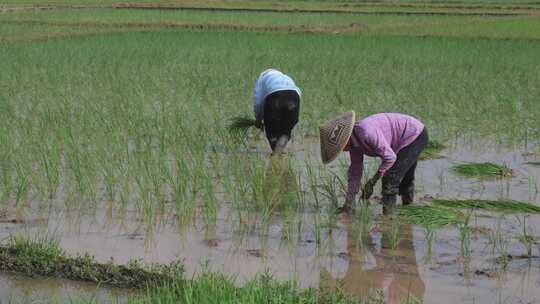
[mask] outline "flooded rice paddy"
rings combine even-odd
[[[362,234],[358,212],[352,216],[324,214],[307,209],[292,223],[278,212],[274,213],[266,227],[251,225],[236,217],[232,203],[224,199],[220,202],[215,221],[209,223],[205,216],[196,216],[190,224],[181,225],[174,214],[162,214],[151,228],[131,209],[121,212],[113,208],[99,208],[90,212],[52,207],[38,212],[30,208],[8,209],[0,219],[0,240],[13,235],[52,235],[59,239],[61,247],[70,255],[90,253],[99,261],[124,264],[139,258],[146,263],[167,263],[177,260],[184,260],[187,278],[206,270],[220,271],[235,276],[238,284],[266,271],[279,280],[295,280],[303,287],[327,287],[342,286],[347,293],[363,296],[379,289],[388,303],[400,303],[400,299],[413,296],[427,303],[533,303],[540,301],[540,245],[537,238],[540,234],[540,215],[506,214],[475,211],[470,222],[470,240],[464,253],[461,230],[454,226],[436,229],[432,237],[427,235],[431,232],[420,226],[402,223],[397,228],[381,215],[381,207],[374,198],[370,207],[372,214],[367,233]],[[540,155],[484,146],[467,149],[450,147],[442,152],[442,158],[422,161],[417,171],[417,202],[426,204],[433,198],[456,198],[509,199],[538,203],[540,169],[526,162],[540,159]],[[129,294],[128,290],[107,289],[93,285],[52,279],[24,278],[11,274],[0,274],[0,300],[19,299],[90,297],[106,300],[123,300]],[[480,162],[489,161],[507,165],[515,172],[512,178],[490,179],[471,179],[458,176],[451,171],[452,166],[465,162]],[[318,162],[318,143],[307,139],[291,143],[287,150],[296,160]],[[259,141],[251,145],[247,153],[268,154],[264,141]],[[532,258],[527,258],[527,245],[520,240],[524,229],[532,238]],[[366,166],[373,171],[378,162],[373,161]],[[338,161],[331,169],[342,170]],[[342,164],[346,163],[348,155],[341,155]]]

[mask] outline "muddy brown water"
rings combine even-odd
[[[60,301],[70,299],[74,301],[88,299],[94,299],[95,303],[125,303],[128,296],[133,291],[117,289],[111,289],[104,287],[98,287],[94,284],[77,282],[67,280],[39,277],[33,277],[31,278],[11,273],[0,273],[0,303],[42,303],[46,301]]]
[[[192,226],[179,229],[173,222],[159,225],[149,232],[145,224],[137,221],[135,213],[129,212],[119,220],[111,210],[98,209],[95,215],[79,215],[60,209],[51,210],[46,216],[28,213],[20,220],[12,221],[16,216],[11,210],[0,224],[0,240],[12,234],[53,234],[59,238],[61,245],[70,255],[88,253],[105,262],[112,258],[116,263],[126,263],[131,259],[141,259],[146,262],[165,263],[180,259],[185,262],[187,277],[206,269],[220,271],[235,276],[239,285],[266,270],[279,280],[297,280],[302,287],[336,286],[339,282],[348,293],[362,296],[374,290],[381,290],[387,303],[395,303],[411,295],[430,303],[535,303],[540,301],[540,243],[533,245],[533,259],[524,258],[527,249],[517,240],[522,228],[518,221],[523,215],[508,215],[501,219],[499,214],[485,212],[476,214],[471,221],[471,259],[462,259],[460,235],[458,227],[449,227],[437,230],[430,257],[424,228],[412,225],[400,226],[398,246],[392,246],[390,230],[384,222],[373,225],[369,237],[362,242],[355,236],[357,225],[353,217],[338,215],[332,231],[323,228],[319,239],[314,224],[322,219],[311,213],[302,214],[301,236],[287,241],[285,224],[278,218],[273,219],[265,233],[252,229],[240,232],[231,215],[232,206],[224,201],[219,211],[215,225],[207,225],[203,219],[197,219]],[[540,159],[539,155],[505,150],[497,150],[487,147],[470,149],[449,149],[443,152],[444,158],[420,162],[417,172],[418,195],[421,201],[431,197],[452,198],[476,198],[491,199],[506,198],[539,203],[540,168],[524,164],[529,160]],[[26,291],[32,289],[39,295],[52,293],[60,297],[90,293],[97,294],[102,298],[122,296],[122,292],[111,289],[96,289],[92,285],[41,278],[26,279],[12,274],[1,274],[0,279],[0,300],[29,296]],[[505,163],[515,171],[514,178],[483,180],[462,178],[452,173],[451,166],[464,161]],[[317,145],[293,142],[287,149],[300,161],[318,156]],[[540,215],[530,215],[527,219],[530,234],[540,238]],[[261,141],[251,153],[269,153]],[[492,247],[497,231],[506,237]],[[371,159],[366,170],[373,172],[378,164]],[[371,208],[376,215],[380,214],[380,206],[374,201]],[[342,155],[341,160],[347,162],[347,155]],[[330,167],[339,167],[339,160]]]

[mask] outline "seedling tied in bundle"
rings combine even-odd
[[[451,225],[459,224],[463,222],[463,216],[459,213],[451,209],[445,207],[429,205],[407,205],[399,208],[399,214],[402,219],[412,224],[433,228]]]
[[[513,170],[504,165],[500,165],[488,162],[483,163],[469,163],[458,165],[453,168],[456,173],[463,176],[468,177],[482,178],[485,177],[511,177],[513,174]]]
[[[230,133],[241,134],[245,134],[250,128],[255,127],[256,124],[256,120],[248,117],[246,116],[236,116],[231,119],[229,125],[228,124],[228,129]]]
[[[461,200],[454,200],[436,199],[432,202],[436,205],[450,208],[471,209],[480,209],[503,212],[524,213],[540,213],[540,207],[532,204],[518,201],[510,200],[479,200],[475,199]]]

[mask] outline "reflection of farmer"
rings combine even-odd
[[[424,297],[425,286],[419,274],[413,242],[412,228],[410,224],[401,227],[401,240],[396,250],[391,250],[388,232],[383,231],[381,242],[381,248],[376,248],[372,240],[368,240],[369,248],[365,247],[363,251],[357,245],[352,234],[353,230],[350,220],[347,220],[347,248],[349,259],[349,263],[346,275],[342,278],[344,291],[348,294],[358,296],[362,298],[367,296],[378,290],[383,291],[385,303],[392,304],[398,304],[403,300],[412,296],[420,300]],[[336,280],[324,269],[321,274],[321,282],[323,286],[336,287]],[[368,254],[373,256],[376,264],[371,267],[366,263],[365,258]]]
[[[323,163],[328,163],[335,159],[342,150],[349,151],[351,162],[348,172],[348,189],[345,203],[341,211],[349,212],[360,184],[362,176],[364,155],[382,157],[382,163],[377,172],[366,184],[361,197],[368,200],[373,192],[373,187],[382,176],[383,210],[385,214],[391,212],[396,202],[396,194],[401,195],[403,204],[409,204],[413,201],[414,193],[414,176],[418,158],[428,141],[428,134],[422,123],[411,116],[395,113],[380,113],[365,118],[355,123],[355,114],[352,110],[341,116],[323,123],[320,127],[321,153]]]
[[[299,118],[299,109],[300,105],[301,91],[290,77],[274,69],[268,69],[261,73],[256,83],[253,94],[253,105],[256,121],[257,128],[261,129],[264,127],[265,133],[273,151],[280,151],[284,149],[291,136],[291,132],[297,123]]]

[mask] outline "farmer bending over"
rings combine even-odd
[[[256,83],[253,95],[253,105],[256,121],[256,127],[264,130],[273,152],[279,152],[283,150],[291,137],[291,132],[297,123],[299,118],[299,114],[301,91],[290,77],[275,69],[268,69],[261,73]]]
[[[355,123],[355,113],[352,111],[324,123],[320,127],[320,140],[322,161],[326,164],[334,160],[342,150],[349,151],[351,162],[348,172],[348,188],[345,203],[339,212],[350,212],[362,178],[364,155],[381,157],[382,162],[376,174],[365,184],[362,194],[363,199],[368,200],[372,194],[374,185],[382,176],[383,214],[391,214],[396,202],[396,194],[401,195],[403,205],[411,204],[414,198],[414,176],[418,158],[428,142],[428,133],[424,126],[419,120],[407,115],[396,113],[382,113],[369,116]]]

